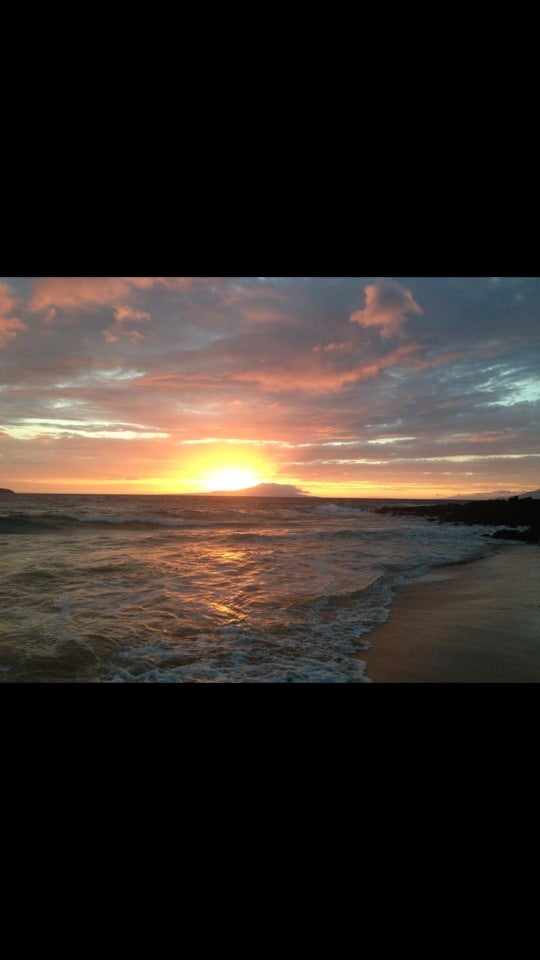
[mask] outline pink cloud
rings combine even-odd
[[[403,325],[407,318],[407,314],[422,314],[422,309],[415,301],[410,291],[395,281],[383,279],[365,287],[365,307],[350,316],[350,322],[366,327],[372,326],[380,327],[381,336],[388,337],[396,334],[401,336]]]
[[[385,369],[395,367],[406,367],[410,372],[415,373],[449,364],[462,358],[465,354],[456,352],[434,357],[421,357],[422,346],[412,343],[400,347],[385,357],[380,358],[365,366],[361,371],[358,379],[363,380],[377,375]]]
[[[6,346],[8,342],[16,336],[22,330],[26,329],[26,325],[21,321],[15,318],[6,318],[0,317],[0,347]]]
[[[281,323],[287,322],[292,324],[296,321],[294,315],[284,313],[269,306],[261,305],[248,305],[241,311],[244,318],[248,323],[259,324],[265,323],[268,324],[276,322]]]
[[[36,278],[33,283],[33,291],[29,303],[30,310],[35,313],[48,307],[59,307],[76,308],[93,304],[104,305],[126,300],[134,289],[147,289],[160,282],[163,278],[81,277],[68,278],[54,277]]]
[[[271,391],[276,391],[298,389],[304,391],[324,394],[337,391],[350,384],[376,376],[386,367],[395,366],[407,361],[419,348],[413,345],[400,348],[386,357],[367,363],[353,357],[343,359],[350,361],[348,366],[337,366],[334,361],[335,351],[314,350],[308,355],[297,354],[284,358],[283,366],[269,365],[236,371],[234,375],[235,380],[259,383]],[[343,353],[338,350],[338,354],[343,357]]]
[[[139,321],[146,322],[151,320],[151,316],[149,313],[133,309],[128,306],[121,305],[114,309],[115,322],[120,324],[126,321],[134,322]]]
[[[287,302],[287,298],[284,292],[274,288],[268,287],[262,287],[255,282],[249,286],[245,286],[238,284],[231,284],[225,287],[221,293],[221,300],[225,305],[236,304],[246,305],[251,308],[254,304],[265,302],[277,301],[283,303]]]
[[[340,352],[351,348],[353,345],[351,341],[345,341],[341,342],[332,342],[325,345],[318,345],[313,348],[313,352],[320,353],[327,353]]]
[[[15,307],[16,303],[14,299],[10,296],[9,288],[6,284],[0,283],[0,347],[4,346],[20,332],[26,329],[26,324],[18,318],[8,316]]]
[[[125,305],[120,305],[114,309],[115,322],[112,326],[104,331],[103,335],[107,343],[116,343],[124,332],[123,324],[127,322],[131,323],[136,322],[150,322],[152,318],[150,313],[140,311]],[[142,343],[147,338],[136,329],[133,329],[124,331],[131,343],[136,344]]]
[[[413,373],[451,363],[463,357],[461,353],[450,353],[434,357],[423,356],[421,344],[406,343],[384,356],[368,360],[358,356],[358,352],[346,352],[352,345],[348,343],[334,343],[313,348],[310,354],[294,354],[284,358],[281,367],[274,363],[258,367],[254,365],[245,369],[238,369],[232,375],[235,380],[258,383],[271,391],[289,390],[296,388],[303,391],[323,394],[336,392],[349,385],[374,378],[389,368],[405,367]]]
[[[11,296],[7,284],[0,283],[0,316],[5,316],[15,307],[15,301]]]

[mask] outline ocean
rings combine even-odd
[[[143,682],[204,683],[344,683],[371,682],[360,654],[370,648],[370,630],[388,618],[395,588],[443,564],[462,562],[489,554],[501,546],[485,538],[491,528],[433,523],[426,519],[376,514],[376,507],[412,501],[296,497],[81,495],[15,494],[0,500],[0,682],[138,683]]]

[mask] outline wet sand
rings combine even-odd
[[[389,620],[372,631],[368,638],[374,648],[360,655],[367,665],[366,675],[374,682],[431,683],[523,683],[540,681],[540,546],[507,544],[500,547],[494,556],[467,564],[442,567],[413,583],[399,589],[392,605]]]

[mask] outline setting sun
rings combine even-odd
[[[208,491],[220,490],[229,491],[239,490],[257,485],[260,481],[260,477],[252,470],[247,468],[240,468],[228,467],[214,470],[206,476],[204,485]]]

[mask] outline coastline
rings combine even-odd
[[[378,626],[365,637],[373,647],[357,656],[366,663],[365,676],[375,683],[517,683],[540,682],[540,549],[535,545],[513,543],[503,546],[494,555],[467,563],[440,567],[423,577],[398,589],[391,607],[388,621]]]

